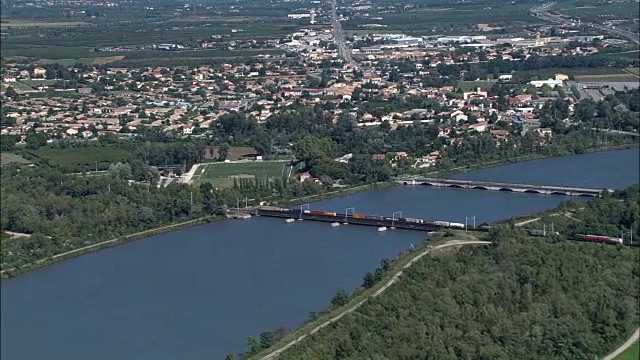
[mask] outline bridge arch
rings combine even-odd
[[[596,194],[582,193],[578,195],[581,197],[598,197],[598,195]]]
[[[501,191],[514,192],[514,190],[510,188],[502,187],[504,188],[500,188],[499,191]]]
[[[461,185],[455,184],[450,184],[448,185],[447,186],[447,187],[458,188],[465,188]]]
[[[560,191],[553,191],[555,192],[551,192],[551,194],[556,195],[566,195],[564,196],[568,195],[567,193]]]
[[[488,190],[488,188],[484,186],[474,186],[473,189],[475,189]]]
[[[428,182],[423,182],[419,184],[422,184],[420,185],[431,186],[436,186],[432,183]]]
[[[528,189],[524,191],[526,193],[530,193],[541,194],[541,192],[537,190],[533,189]]]

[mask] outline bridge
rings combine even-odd
[[[572,196],[601,197],[603,189],[584,188],[574,187],[525,184],[516,184],[487,181],[465,180],[419,177],[400,178],[395,179],[396,183],[407,185],[421,185],[439,187],[444,187],[468,189],[474,189],[525,193],[544,194]]]

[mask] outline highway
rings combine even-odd
[[[569,22],[570,20],[562,16],[551,14],[548,12],[550,8],[556,4],[555,2],[552,2],[541,5],[532,7],[530,11],[532,15],[546,21],[562,24]],[[594,23],[590,24],[586,24],[586,25],[605,32],[624,37],[636,44],[640,44],[640,36],[636,33],[630,31],[619,29]]]
[[[345,40],[344,33],[340,22],[338,19],[336,7],[336,0],[331,0],[332,27],[333,29],[334,40],[337,46],[339,55],[344,61],[353,65],[357,65],[356,64],[352,57],[351,50],[347,44]]]
[[[341,318],[345,315],[357,309],[370,298],[380,295],[400,278],[404,271],[414,264],[418,260],[432,251],[435,251],[446,247],[468,245],[484,245],[489,244],[492,242],[475,240],[453,240],[446,243],[429,248],[415,256],[403,266],[403,270],[398,271],[387,283],[370,296],[362,300],[356,304],[346,309],[335,316],[314,328],[307,333],[302,335],[279,348],[260,358],[260,360],[269,360],[274,359],[283,352],[304,339],[308,336],[333,323]]]

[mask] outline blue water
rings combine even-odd
[[[327,224],[308,221],[286,224],[281,219],[254,218],[246,220],[220,221],[151,237],[68,260],[1,282],[1,357],[8,360],[35,359],[223,359],[225,352],[242,352],[246,337],[279,327],[293,328],[304,322],[310,312],[322,309],[340,287],[351,291],[361,284],[363,275],[377,267],[382,258],[391,257],[425,239],[423,233],[397,230],[379,234],[373,227],[343,226],[332,228]],[[386,215],[399,210],[406,216],[461,222],[475,214],[477,222],[497,220],[551,208],[570,198],[562,196],[403,186],[397,186],[314,203],[311,208],[340,211],[353,206],[357,212]],[[640,182],[638,149],[540,160],[475,171],[457,176],[472,179],[593,187],[621,187]]]

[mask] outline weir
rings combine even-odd
[[[599,189],[559,186],[555,186],[528,184],[520,184],[506,183],[487,181],[447,179],[420,177],[397,177],[394,182],[405,185],[423,185],[428,186],[457,188],[514,192],[542,194],[591,197],[601,197],[604,190]]]

